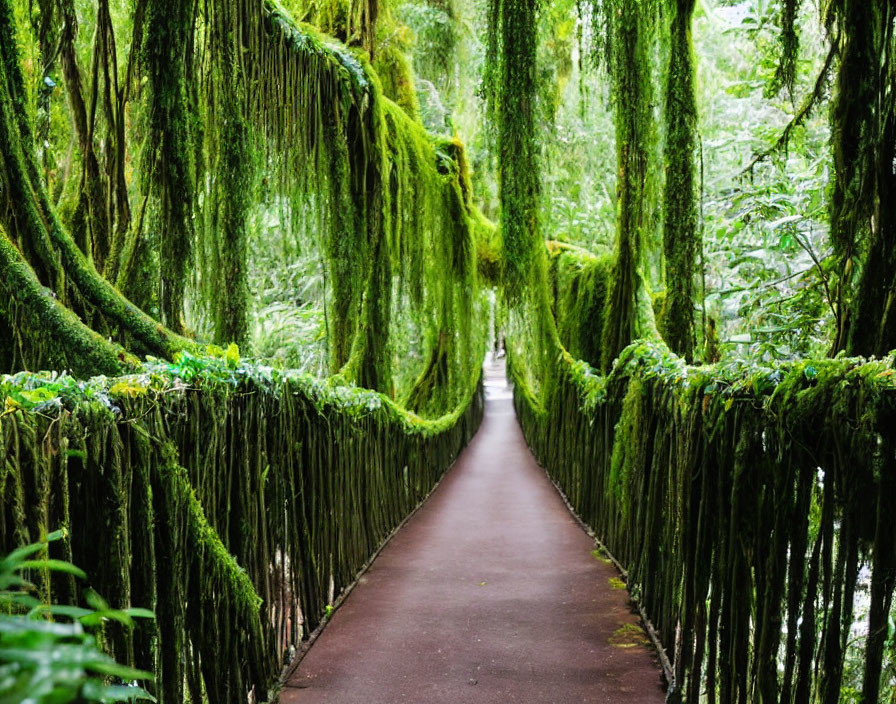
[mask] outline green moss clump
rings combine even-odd
[[[405,43],[398,40],[396,31],[396,36],[387,44],[381,44],[372,65],[382,82],[384,95],[400,106],[413,121],[420,122],[420,108],[411,67],[406,54],[408,48]]]
[[[584,360],[593,365],[600,365],[604,341],[604,318],[609,287],[614,271],[614,260],[611,254],[595,256],[585,250],[551,241],[548,245],[551,256],[550,277],[554,303],[554,314],[563,347],[575,358]]]

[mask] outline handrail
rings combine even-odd
[[[896,400],[893,360],[837,359],[805,360],[761,368],[738,364],[689,367],[661,343],[640,341],[627,348],[605,378],[583,363],[559,356],[559,379],[551,396],[535,404],[524,386],[516,384],[515,403],[528,443],[575,509],[628,570],[628,588],[656,625],[674,671],[669,700],[693,702],[843,701],[848,692],[861,692],[862,702],[890,701],[895,692],[891,676],[896,654],[888,635],[896,573],[896,543],[891,520],[896,491]]]
[[[339,386],[305,375],[221,359],[201,360],[184,354],[176,364],[152,363],[140,374],[84,381],[49,373],[0,376],[0,537],[4,552],[28,541],[48,525],[67,525],[70,538],[52,549],[83,567],[114,607],[137,605],[155,609],[157,617],[151,626],[131,633],[109,630],[110,648],[122,658],[133,652],[134,664],[157,673],[156,695],[161,702],[203,701],[201,689],[211,703],[242,701],[251,691],[260,702],[275,688],[283,664],[324,617],[328,607],[393,530],[429,492],[475,432],[483,413],[482,379],[472,382],[464,403],[437,420],[420,419],[377,392]],[[44,593],[72,595],[67,580],[45,575]]]

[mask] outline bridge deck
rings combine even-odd
[[[497,702],[612,702],[616,704],[663,702],[660,671],[629,606],[614,569],[592,556],[593,543],[575,522],[528,449],[514,415],[510,394],[503,380],[503,366],[487,368],[487,402],[483,426],[434,494],[384,549],[307,654],[280,697],[284,704],[327,702],[357,704]]]

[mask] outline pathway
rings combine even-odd
[[[482,427],[433,495],[387,545],[313,645],[281,695],[282,704],[333,702],[338,704],[551,703],[662,704],[660,670],[629,606],[614,569],[592,556],[593,543],[574,520],[528,449],[515,416],[502,365],[486,368],[487,403]]]

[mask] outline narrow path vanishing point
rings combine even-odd
[[[631,611],[615,570],[592,555],[593,542],[579,527],[528,449],[517,421],[501,364],[486,367],[486,410],[482,427],[433,495],[385,547],[306,655],[281,695],[282,704],[329,702],[356,704],[495,702],[558,703],[575,702],[659,704],[664,701],[659,665]]]

